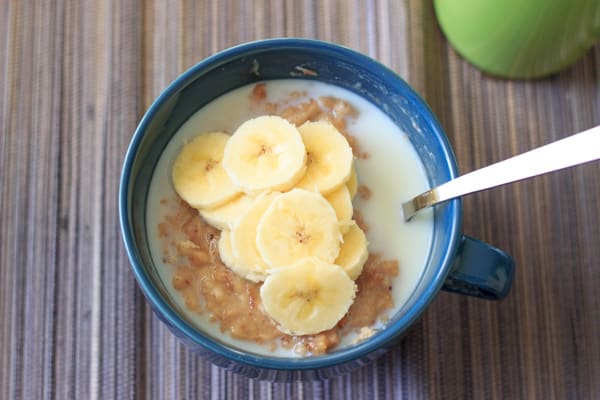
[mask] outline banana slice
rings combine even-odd
[[[235,272],[238,268],[238,263],[233,252],[231,245],[231,234],[229,230],[224,230],[220,232],[220,237],[218,243],[219,257],[220,255],[221,260],[227,267],[231,269]]]
[[[353,199],[357,193],[358,189],[358,179],[355,166],[353,162],[353,164],[350,176],[346,184],[350,193],[351,198]]]
[[[243,278],[256,282],[264,281],[266,274],[262,272],[257,272],[247,268],[245,264],[238,259],[233,251],[231,240],[231,232],[228,230],[222,230],[218,243],[218,247],[220,258],[224,265]]]
[[[258,197],[254,202],[246,211],[234,225],[231,231],[231,245],[233,256],[233,260],[232,264],[236,264],[231,269],[241,276],[251,280],[263,280],[266,275],[269,265],[265,263],[257,248],[257,226],[261,218],[270,205],[282,194],[275,192]]]
[[[256,246],[262,258],[272,268],[277,268],[289,265],[302,258],[310,256],[316,257],[326,262],[333,262],[338,256],[342,236],[335,212],[332,207],[322,195],[302,189],[294,189],[277,197],[261,218],[256,229]]]
[[[307,166],[306,173],[297,185],[297,187],[320,192],[325,195],[333,191],[348,180],[350,176],[353,159],[352,150],[346,139],[331,123],[324,121],[319,121],[315,122],[306,122],[298,128],[307,151]]]
[[[285,191],[293,187],[304,174],[306,169],[306,150],[302,139],[296,127],[283,118],[275,116],[261,116],[244,122],[234,133],[224,149],[223,166],[233,182],[244,191],[248,193],[254,193],[265,190]]]
[[[179,196],[191,206],[195,208],[203,208],[216,207],[225,203],[240,193],[239,189],[235,186],[223,168],[222,163],[225,148],[231,136],[222,132],[213,132],[200,135],[185,145],[177,156],[172,169],[172,179],[175,190]]]
[[[343,243],[341,247],[340,252],[334,264],[341,266],[352,280],[354,280],[359,276],[362,271],[363,267],[369,256],[367,239],[364,233],[356,223],[351,224],[348,232],[343,237]]]
[[[353,214],[353,205],[349,190],[346,185],[342,185],[333,192],[325,196],[325,198],[332,206],[336,214],[342,234],[346,233],[350,227]]]
[[[325,262],[313,257],[308,257],[300,260],[290,266],[274,270],[266,279],[260,290],[261,299],[266,313],[275,321],[282,332],[293,335],[300,335],[315,334],[333,328],[346,313],[353,302],[356,292],[356,285],[348,276],[341,267]]]
[[[216,208],[206,209],[200,209],[199,212],[202,217],[207,223],[216,228],[222,230],[228,230],[232,229],[233,225],[240,217],[254,202],[255,198],[246,194],[240,194],[239,196]]]

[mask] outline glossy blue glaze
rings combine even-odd
[[[460,226],[462,212],[460,199],[436,207],[434,211],[434,237],[427,267],[414,293],[400,312],[391,319],[386,328],[366,341],[322,356],[303,358],[278,358],[246,353],[198,332],[170,300],[158,277],[155,265],[150,255],[145,223],[147,192],[154,168],[163,149],[180,126],[200,108],[222,94],[244,85],[263,80],[289,78],[312,79],[340,86],[356,93],[378,106],[407,134],[424,162],[431,186],[448,181],[457,175],[456,162],[446,137],[432,112],[422,99],[397,75],[372,59],[344,47],[319,41],[300,39],[272,39],[242,45],[223,51],[197,64],[171,83],[149,108],[137,127],[126,155],[120,183],[119,206],[122,234],[136,280],[156,314],[188,347],[219,366],[256,378],[281,381],[295,379],[320,379],[344,373],[367,363],[385,352],[417,319],[443,286],[450,271],[458,281],[460,270],[466,276],[471,270],[461,270],[456,253],[463,241]],[[306,70],[314,71],[317,75],[305,74]]]
[[[453,265],[442,289],[448,291],[486,299],[497,300],[504,298],[509,292],[514,276],[514,262],[512,258],[502,251],[476,239],[464,235],[461,243],[458,247]]]

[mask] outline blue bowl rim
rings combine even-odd
[[[170,326],[182,333],[188,339],[204,348],[229,360],[260,368],[279,370],[310,370],[331,367],[362,358],[373,352],[388,346],[401,335],[418,319],[440,290],[449,271],[461,235],[462,205],[459,199],[450,202],[451,213],[450,225],[451,239],[442,259],[443,268],[439,269],[426,289],[417,301],[398,319],[372,337],[356,345],[319,356],[300,358],[271,357],[240,351],[214,341],[209,337],[200,333],[171,307],[167,303],[147,273],[137,252],[133,232],[129,223],[129,190],[132,166],[146,130],[153,116],[169,98],[195,79],[203,71],[215,68],[227,61],[263,51],[290,49],[313,49],[352,57],[370,70],[403,87],[403,94],[411,99],[423,113],[429,116],[430,128],[436,133],[444,151],[451,178],[455,178],[458,174],[457,164],[448,139],[434,114],[424,100],[396,73],[372,58],[342,45],[313,39],[295,38],[273,38],[244,43],[221,51],[204,59],[190,68],[170,83],[153,102],[143,116],[134,133],[126,153],[120,179],[119,196],[119,217],[122,236],[133,273],[140,287],[154,308]]]

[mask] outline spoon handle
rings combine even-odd
[[[418,210],[461,196],[547,173],[580,164],[600,159],[600,125],[590,129],[485,167],[466,174],[447,182],[421,194],[402,205],[405,221],[410,220]]]

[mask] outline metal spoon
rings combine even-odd
[[[469,173],[447,182],[423,193],[402,204],[404,220],[409,221],[419,210],[468,194],[529,178],[576,165],[600,159],[600,125],[590,129],[521,154]]]

